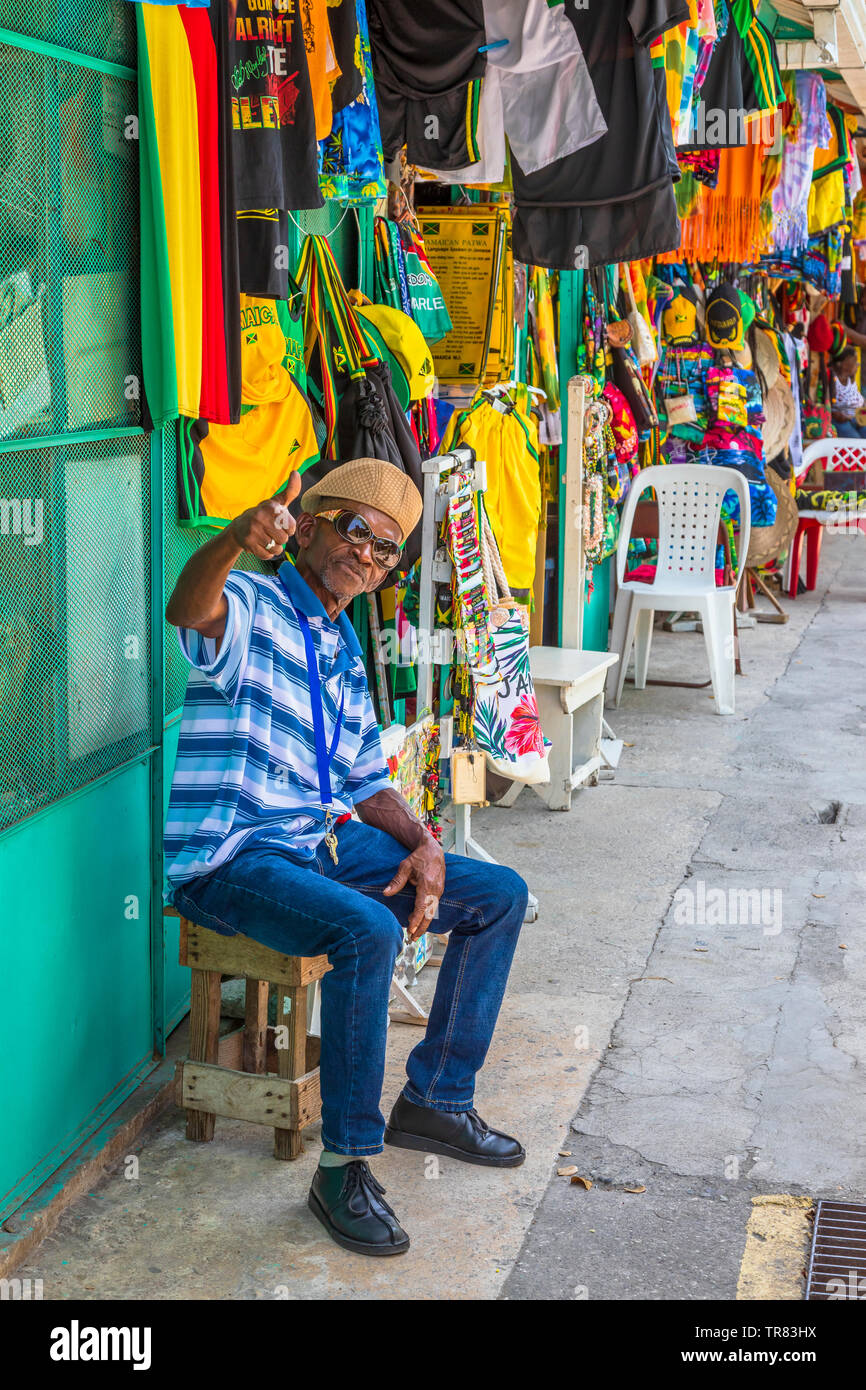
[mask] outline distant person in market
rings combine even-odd
[[[423,499],[409,477],[389,462],[365,458],[341,464],[304,494],[297,523],[288,510],[301,485],[296,473],[282,495],[246,510],[192,556],[181,574],[165,612],[191,665],[165,833],[170,898],[184,918],[222,934],[247,936],[279,952],[308,957],[326,954],[332,968],[322,979],[321,1082],[323,1149],[307,1200],[334,1241],[351,1251],[374,1256],[404,1253],[410,1242],[368,1163],[386,1144],[496,1168],[515,1167],[526,1158],[520,1142],[487,1125],[474,1108],[475,1079],[487,1056],[529,896],[526,884],[512,869],[446,853],[390,782],[359,645],[345,610],[356,596],[373,592],[400,563],[403,546],[420,519]],[[426,1031],[407,1059],[407,1080],[386,1124],[380,1110],[391,976],[406,930],[413,940],[430,928],[449,935]],[[294,534],[298,553],[267,575],[232,569],[244,551],[272,563]]]
[[[857,353],[853,347],[845,346],[832,363],[833,374],[832,391],[832,420],[839,438],[866,440],[866,426],[858,422],[858,412],[863,410],[864,400],[857,381],[859,366]]]

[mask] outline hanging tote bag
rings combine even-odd
[[[445,337],[454,327],[447,309],[439,282],[432,268],[422,239],[416,227],[406,218],[399,225],[412,310],[412,314],[428,343],[435,343]]]
[[[512,599],[493,530],[481,504],[479,533],[482,563],[489,602],[487,620],[495,658],[495,671],[472,672],[475,687],[474,736],[478,747],[484,751],[489,768],[500,775],[530,786],[550,782],[549,756],[552,745],[543,736],[530,668],[528,609]]]

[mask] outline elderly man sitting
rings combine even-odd
[[[243,934],[287,955],[327,955],[332,968],[322,981],[322,1151],[308,1203],[335,1242],[370,1256],[402,1253],[410,1243],[366,1161],[388,1144],[497,1167],[517,1166],[526,1157],[519,1142],[487,1126],[473,1108],[474,1086],[494,1030],[527,901],[526,884],[510,869],[445,854],[390,783],[357,638],[343,610],[356,595],[373,591],[399,562],[403,544],[420,519],[422,500],[412,481],[387,461],[360,459],[339,466],[305,494],[296,526],[286,506],[299,492],[297,474],[283,496],[252,507],[197,551],[184,568],[166,610],[191,665],[165,833],[167,872],[172,900],[186,918],[222,934]],[[380,1109],[390,980],[405,928],[414,939],[437,917],[435,930],[450,934],[425,1035],[408,1058],[406,1083],[386,1126]],[[293,532],[299,549],[297,563],[285,559],[273,577],[231,570],[243,550],[273,560]],[[354,807],[360,820],[336,822]]]

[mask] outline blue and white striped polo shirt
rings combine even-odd
[[[185,700],[164,837],[168,891],[193,878],[213,871],[251,843],[281,846],[310,859],[326,830],[319,788],[304,638],[296,609],[307,615],[317,658],[327,749],[331,747],[342,702],[344,719],[329,766],[334,814],[342,814],[390,783],[357,638],[345,613],[332,623],[316,595],[287,560],[275,577],[233,571],[226,580],[227,621],[218,656],[214,641],[190,629],[179,629],[181,648],[192,665]]]

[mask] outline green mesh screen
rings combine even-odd
[[[137,299],[138,152],[127,119],[136,112],[135,81],[99,64],[134,63],[134,12],[120,0],[68,0],[62,6],[41,0],[0,0],[0,28],[28,36],[20,42],[0,41],[0,457],[0,829],[9,825],[146,751],[151,734],[150,441],[140,434],[110,439],[111,430],[140,426],[140,336]],[[68,62],[59,49],[85,57]]]
[[[135,68],[135,21],[133,7],[124,0],[0,0],[0,28],[41,41],[62,46],[75,52]]]
[[[0,44],[0,438],[22,438],[139,425],[141,368],[137,276],[137,142],[126,138],[126,118],[136,111],[135,83],[8,44]]]
[[[101,441],[0,454],[0,829],[143,752],[150,745],[150,624],[149,441],[142,436],[122,441]]]
[[[164,451],[165,579],[165,597],[167,601],[186,562],[198,547],[216,534],[216,529],[182,526],[178,524],[176,469],[177,465],[176,432],[172,424],[163,430]],[[176,629],[166,624],[165,647],[164,705],[166,716],[173,714],[182,706],[186,687],[189,666],[180,649]],[[269,567],[251,555],[242,555],[235,568],[260,572],[270,572]]]

